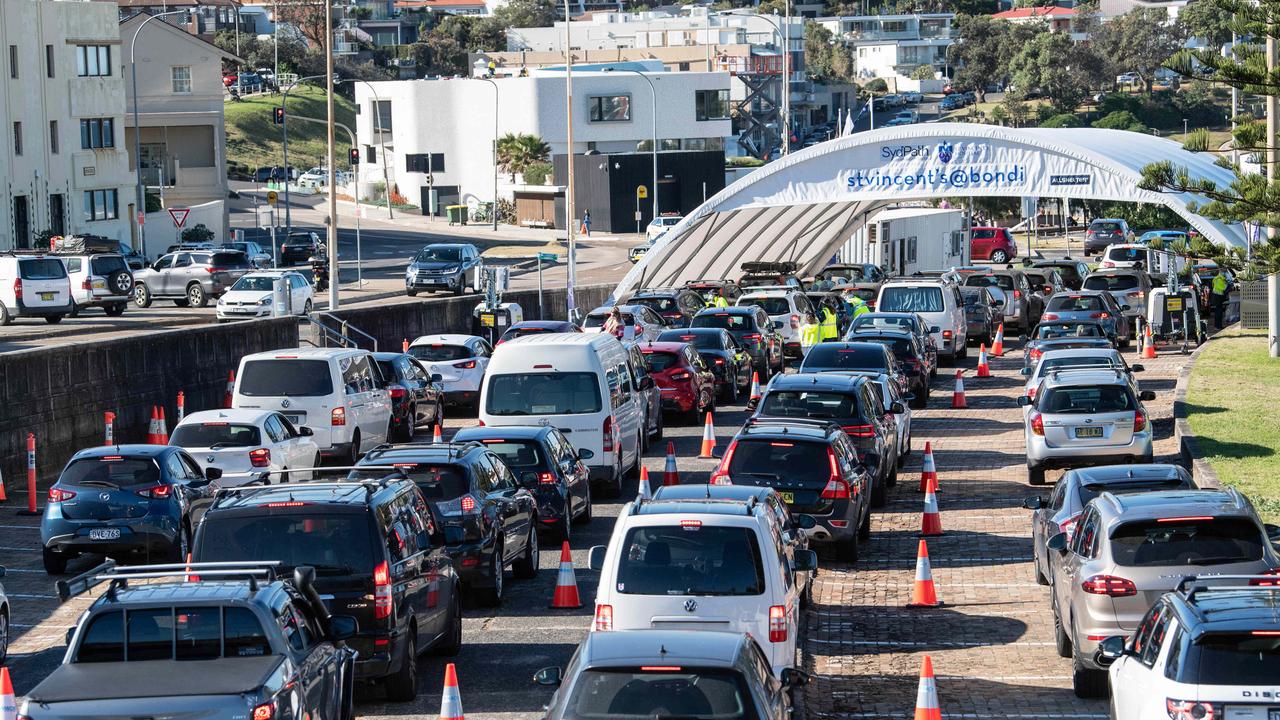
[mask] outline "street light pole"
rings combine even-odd
[[[573,113],[572,84],[572,57],[570,0],[564,0],[566,80],[566,144],[566,182],[567,264],[566,268],[567,280],[567,320],[575,321],[576,248],[575,229],[576,220],[574,178]]]
[[[476,78],[492,85],[494,89],[494,130],[491,150],[493,167],[493,202],[491,216],[492,230],[497,232],[498,226],[498,157],[497,150],[499,131],[499,89],[495,80],[488,78]]]
[[[658,131],[658,108],[656,100],[656,91],[653,81],[641,71],[629,68],[619,68],[609,67],[604,71],[609,72],[616,70],[621,70],[639,75],[649,86],[651,94],[652,122],[652,219],[657,219],[660,214],[659,210],[658,185],[659,176],[658,163],[659,142]]]
[[[282,125],[282,144],[286,230],[286,239],[291,231],[291,215],[289,186],[290,174],[288,159],[288,145],[287,124],[288,120],[287,99],[290,91],[305,81],[317,79],[325,76],[319,75],[313,75],[300,78],[294,83],[284,89],[282,93],[281,107],[285,109],[284,118]]]
[[[325,5],[325,43],[326,65],[325,78],[326,100],[327,169],[329,190],[328,207],[327,240],[330,281],[329,288],[329,311],[337,310],[339,306],[339,274],[337,246],[338,231],[337,224],[335,136],[334,80],[332,3],[326,0]]]
[[[144,217],[145,213],[145,197],[141,173],[140,130],[138,91],[136,71],[136,47],[139,34],[148,23],[158,18],[174,15],[188,13],[188,10],[176,10],[152,15],[144,20],[134,32],[130,47],[131,87],[135,133],[134,141],[134,152],[136,183],[136,212],[134,221],[138,230],[141,254],[146,257],[146,241]]]

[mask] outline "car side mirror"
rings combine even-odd
[[[781,673],[780,678],[783,685],[790,688],[800,687],[806,685],[810,680],[809,674],[795,668],[784,668]]]
[[[896,414],[900,414],[905,413],[906,409],[904,405],[901,401],[894,401],[890,408],[890,412]]]
[[[813,529],[816,525],[816,519],[810,515],[801,513],[792,516],[792,522],[795,527],[799,529]]]
[[[932,333],[937,333],[941,332],[941,330],[940,326],[934,325],[929,328],[929,332]]]
[[[1020,370],[1020,375],[1025,377],[1032,375],[1033,369],[1029,367],[1025,367]]]
[[[297,428],[299,436],[306,437],[310,437],[314,436],[314,431],[310,427],[306,426],[301,426]]]
[[[1131,306],[1127,304],[1123,304],[1119,306],[1122,311],[1127,311],[1131,309]]]
[[[329,619],[330,637],[332,640],[338,642],[347,640],[357,635],[359,628],[357,619],[350,615],[332,615]]]
[[[1145,366],[1141,364],[1135,364],[1130,367],[1130,372],[1142,372],[1145,370]]]
[[[1058,533],[1050,537],[1046,542],[1046,548],[1057,551],[1062,554],[1067,553],[1068,541],[1067,533]]]
[[[774,330],[778,330],[782,329],[783,325],[782,321],[771,321],[771,328]]]
[[[539,685],[544,686],[557,687],[562,683],[563,677],[563,672],[562,668],[553,666],[540,669],[533,676],[533,682]]]
[[[1019,407],[1024,407],[1028,406],[1032,403],[1032,399],[1026,395],[1018,396],[1017,403]]]
[[[1024,334],[1023,334],[1018,337],[1019,342],[1026,343],[1028,339],[1026,335]]]
[[[1025,509],[1034,510],[1042,509],[1046,507],[1046,503],[1042,496],[1036,495],[1024,499],[1022,504]]]
[[[1154,391],[1148,390],[1140,391],[1139,396],[1140,400],[1145,401],[1151,401],[1156,399],[1156,395]]]
[[[213,467],[205,468],[204,474],[205,480],[212,481],[220,479],[223,475],[223,471],[219,468]]]
[[[588,555],[588,569],[598,572],[602,570],[608,546],[600,545],[590,547]]]
[[[643,390],[648,390],[653,388],[654,382],[651,377],[645,375],[640,381],[639,387]]]
[[[1125,655],[1126,651],[1125,643],[1126,641],[1124,636],[1111,636],[1102,640],[1094,654],[1094,660],[1097,665],[1106,668]]]
[[[583,460],[589,460],[595,457],[594,451],[584,448],[579,448],[577,452],[578,459]]]
[[[796,550],[792,562],[792,570],[798,572],[810,572],[818,569],[818,562],[816,553],[811,550]]]

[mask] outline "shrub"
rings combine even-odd
[[[1052,116],[1040,123],[1040,127],[1051,128],[1072,128],[1081,127],[1083,123],[1077,115],[1070,113],[1060,113]]]
[[[1208,152],[1210,143],[1210,135],[1207,129],[1203,128],[1198,128],[1190,132],[1184,140],[1183,149],[1194,152]]]
[[[1135,132],[1149,133],[1150,129],[1131,112],[1127,110],[1119,110],[1108,114],[1093,123],[1093,127],[1097,128],[1127,130]]]
[[[181,240],[185,243],[204,243],[211,242],[214,238],[214,232],[202,223],[199,223],[194,226],[183,230],[181,234]]]
[[[911,78],[917,80],[930,80],[935,78],[936,72],[935,68],[932,65],[922,64],[915,69],[911,74]]]
[[[543,162],[534,162],[527,166],[523,171],[523,175],[525,183],[531,185],[541,185],[545,184],[547,178],[552,174],[553,168],[549,163]]]
[[[888,86],[886,80],[882,78],[875,78],[866,83],[863,87],[867,92],[878,93],[888,92]]]

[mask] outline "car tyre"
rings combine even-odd
[[[1077,697],[1085,699],[1107,697],[1109,689],[1109,680],[1106,672],[1086,667],[1081,659],[1073,654],[1072,663],[1072,679],[1073,689]]]
[[[455,584],[453,592],[453,598],[450,619],[450,627],[446,637],[433,649],[436,655],[447,657],[454,657],[461,651],[463,640],[463,621],[458,590]]]
[[[874,481],[870,496],[870,503],[872,508],[881,508],[886,504],[887,488],[887,478],[882,478]]]
[[[152,295],[145,283],[138,283],[134,286],[133,293],[133,298],[136,306],[142,308],[147,308],[151,306],[153,299]]]
[[[1007,252],[1003,250],[995,250],[990,257],[990,261],[994,264],[1004,264],[1008,262],[1009,256]]]
[[[314,308],[314,304],[311,299],[307,299],[304,305],[303,311],[303,315],[309,315],[313,312]]]
[[[496,544],[492,555],[490,572],[492,573],[492,587],[481,589],[477,598],[480,604],[487,607],[496,607],[502,604],[504,589],[503,582],[504,564],[502,559],[503,555],[503,546],[500,539]]]
[[[870,539],[871,533],[871,513],[867,512],[858,528],[858,533],[857,533],[859,540],[866,540]]]
[[[537,532],[537,516],[531,516],[531,523],[525,553],[512,564],[513,576],[517,579],[526,580],[536,578],[538,574],[539,566],[538,537]]]
[[[411,702],[417,697],[417,653],[415,631],[411,628],[405,642],[405,654],[402,659],[400,669],[383,680],[388,700],[395,702]]]
[[[12,317],[4,304],[0,302],[0,326],[9,326],[12,322]]]
[[[44,318],[47,324],[55,324],[60,323],[64,316],[60,314],[55,315],[51,315]]]
[[[858,532],[854,535],[842,542],[836,544],[836,551],[837,559],[843,562],[850,563],[854,563],[858,560],[859,554],[859,545]]]
[[[67,315],[72,318],[77,318],[80,313],[80,306],[73,302],[70,310]]]
[[[54,551],[46,547],[43,550],[43,565],[45,570],[48,575],[60,575],[66,573],[66,566],[70,558],[66,554]]]
[[[1070,637],[1066,632],[1062,625],[1062,620],[1055,603],[1053,608],[1054,624],[1055,646],[1057,654],[1061,657],[1066,658],[1072,657],[1073,653],[1073,644]]]
[[[123,315],[127,306],[127,302],[118,302],[106,306],[104,309],[107,315],[111,317],[118,317]]]
[[[391,433],[394,437],[394,442],[406,443],[411,441],[415,428],[414,420],[418,417],[416,407],[411,406],[404,423],[397,428]]]
[[[893,487],[897,485],[899,472],[898,469],[902,463],[902,458],[899,453],[897,460],[893,465],[892,469],[888,477],[887,483],[888,487]]]
[[[665,422],[663,414],[659,408],[657,415],[657,421],[656,428],[653,435],[652,434],[650,445],[654,442],[658,442],[663,440],[665,432]]]
[[[191,307],[202,308],[206,306],[208,301],[208,297],[203,288],[199,283],[191,283],[187,289],[187,298],[188,302]]]
[[[351,443],[348,452],[348,465],[352,466],[356,465],[360,457],[360,434],[358,430],[353,433]]]
[[[1037,584],[1043,586],[1047,586],[1050,584],[1048,579],[1042,571],[1038,553],[1033,553],[1033,574]]]
[[[1040,486],[1045,484],[1045,470],[1042,466],[1032,465],[1028,464],[1028,470],[1029,484],[1036,486]]]
[[[409,297],[416,297],[418,293],[417,289],[411,288],[406,288],[406,295]]]
[[[9,642],[9,616],[7,610],[0,612],[0,666],[3,666],[7,657],[7,653]]]
[[[588,482],[587,495],[585,502],[585,508],[578,517],[572,521],[577,524],[589,524],[593,518],[593,506],[592,495],[589,483]]]
[[[737,403],[739,399],[739,391],[736,379],[732,382],[726,383],[726,386],[721,394],[721,400],[727,404],[731,405]]]

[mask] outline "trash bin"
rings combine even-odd
[[[446,207],[448,222],[451,225],[466,225],[468,217],[468,205],[451,205]]]

